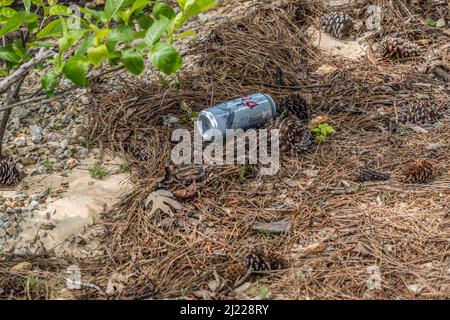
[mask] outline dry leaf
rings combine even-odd
[[[159,189],[149,194],[147,198],[144,203],[144,207],[147,208],[151,202],[152,204],[152,208],[149,214],[151,216],[159,209],[168,215],[173,216],[172,209],[178,210],[182,209],[182,205],[180,203],[173,199],[173,194],[169,191],[163,189]]]
[[[125,288],[125,284],[127,281],[127,277],[122,274],[118,273],[114,273],[109,279],[107,285],[105,293],[109,295],[113,294],[116,292],[121,291]]]
[[[173,192],[174,197],[177,198],[182,199],[193,198],[197,196],[198,194],[197,185],[195,181],[192,184],[186,188],[180,189]]]
[[[132,115],[137,111],[137,107],[131,107],[127,109],[126,112],[126,118],[128,118]]]

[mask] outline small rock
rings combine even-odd
[[[65,150],[65,151],[61,153],[58,157],[59,160],[63,160],[71,157],[72,156],[72,152],[69,150]],[[62,150],[64,149],[59,149]]]
[[[29,210],[33,210],[37,208],[39,204],[39,202],[35,200],[33,200],[29,203],[28,208]]]
[[[89,98],[85,96],[81,96],[80,99],[81,103],[85,105],[88,105],[90,102]]]
[[[73,158],[69,158],[66,162],[64,166],[64,169],[70,169],[68,170],[75,168],[78,164],[79,163],[77,159]]]
[[[82,237],[77,235],[74,240],[77,245],[81,246],[85,246],[87,243],[87,241]]]
[[[65,139],[61,141],[60,146],[61,149],[66,149],[69,144],[69,139]]]
[[[41,167],[37,168],[36,168],[31,171],[30,175],[33,176],[43,174],[46,172],[45,168]]]
[[[20,248],[16,248],[14,251],[14,255],[19,256],[24,256],[28,254],[26,253],[28,253],[26,248],[22,247]]]
[[[32,264],[28,262],[21,262],[13,266],[10,270],[13,272],[28,271],[32,269]]]
[[[54,223],[50,222],[46,222],[42,224],[41,227],[42,230],[51,230],[55,228],[57,226]]]
[[[25,166],[36,164],[37,161],[35,159],[28,157],[21,157],[20,159],[21,163]]]
[[[28,196],[24,195],[26,194],[20,193],[16,195],[15,195],[14,199],[17,201],[21,201],[26,200],[24,199]]]
[[[24,147],[27,145],[26,138],[23,136],[19,136],[21,137],[17,137],[14,141],[17,148]]]
[[[17,231],[16,227],[10,226],[12,227],[10,227],[6,229],[6,233],[11,236],[15,235],[17,232]]]
[[[441,28],[445,26],[446,24],[446,22],[444,18],[440,18],[436,23],[436,27],[439,28]]]
[[[54,215],[56,213],[56,209],[54,208],[48,208],[48,212],[50,215]]]
[[[412,285],[407,285],[407,288],[414,294],[419,294],[423,287],[418,284],[410,284]]]
[[[277,222],[272,223],[258,222],[253,223],[252,228],[252,230],[260,232],[269,233],[275,234],[288,233],[290,232],[292,223],[291,221],[282,220]]]
[[[43,128],[37,125],[33,125],[35,126],[32,126],[32,133],[31,131],[32,138],[32,142],[36,144],[41,144],[43,139]]]

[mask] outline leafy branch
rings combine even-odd
[[[14,1],[8,0],[0,0],[0,32],[4,45],[0,49],[0,76],[6,77],[0,81],[0,95],[10,90],[14,84],[18,84],[34,68],[47,68],[41,79],[42,88],[50,97],[55,95],[62,79],[67,78],[76,86],[85,87],[89,85],[88,73],[97,68],[101,68],[107,64],[114,67],[123,67],[136,76],[145,70],[145,60],[149,60],[158,70],[168,75],[176,72],[182,68],[182,57],[173,44],[184,37],[196,34],[189,30],[178,34],[181,27],[191,18],[217,5],[217,0],[177,0],[178,6],[174,7],[162,1],[140,0],[107,0],[103,10],[95,10],[59,4],[57,0],[25,0],[23,10],[17,10],[11,7]],[[18,92],[13,99],[8,99],[0,109],[3,113],[0,130],[1,142],[5,130],[2,125],[6,126],[11,108],[26,103],[18,100]],[[27,103],[45,100],[42,96],[26,98]],[[5,41],[7,36],[13,40]],[[16,89],[20,92],[20,84]]]

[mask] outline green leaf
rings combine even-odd
[[[9,6],[14,3],[14,0],[0,0],[0,7],[4,7]]]
[[[2,68],[0,68],[0,77],[5,77],[9,75],[9,72],[6,70]]]
[[[187,0],[177,0],[178,3],[180,7],[184,10],[185,10],[187,2],[189,1]]]
[[[42,77],[41,81],[42,87],[44,90],[49,96],[53,96],[57,87],[59,83],[59,76],[52,69],[52,71],[45,73]]]
[[[55,6],[57,4],[58,0],[47,0],[47,1],[50,7],[51,6]]]
[[[21,59],[13,50],[10,45],[9,47],[0,48],[0,59],[11,62],[15,64],[16,64],[20,63]]]
[[[69,79],[75,84],[83,87],[87,87],[87,81],[86,76],[87,70],[89,63],[86,57],[78,55],[75,55],[70,58],[65,65],[63,69],[64,75]]]
[[[0,30],[0,37],[2,37],[7,34],[11,32],[13,32],[19,29],[22,24],[26,22],[33,22],[37,20],[38,16],[35,14],[29,14],[23,11],[19,11],[13,16],[9,19],[8,20]]]
[[[95,37],[96,36],[92,35],[90,36],[89,36],[82,41],[76,52],[77,55],[85,55],[88,49],[92,44],[94,41]]]
[[[136,51],[132,49],[128,49],[122,52],[122,58],[124,66],[131,72],[136,75],[138,75],[143,72],[144,68],[144,62],[143,57],[141,52]]]
[[[176,40],[180,40],[184,38],[184,37],[196,35],[198,34],[196,32],[191,30],[187,30],[176,37]]]
[[[42,41],[33,41],[35,42],[28,43],[28,46],[42,47],[51,48],[55,46],[53,43],[46,42]]]
[[[104,9],[104,14],[106,19],[109,20],[112,18],[121,7],[124,2],[124,0],[106,0],[105,6]]]
[[[48,24],[36,35],[36,39],[40,39],[48,37],[56,37],[60,36],[63,32],[62,24],[60,19],[58,19],[53,21]]]
[[[93,17],[97,20],[102,20],[102,19],[104,16],[103,12],[95,10],[94,10],[87,8],[79,8],[81,12],[85,14],[84,18],[88,18]]]
[[[27,26],[28,31],[32,34],[36,32],[34,31],[37,31],[39,27],[38,21],[35,21],[28,23]]]
[[[147,31],[146,34],[145,39],[145,43],[150,46],[153,45],[159,41],[160,39],[168,29],[170,24],[170,20],[165,17],[161,17],[161,19],[155,21]]]
[[[60,38],[58,42],[62,51],[64,51],[68,49],[69,48],[81,38],[85,34],[87,30],[79,29],[74,29],[76,30],[71,30],[66,33],[62,38]]]
[[[17,11],[12,8],[7,7],[3,7],[1,8],[0,9],[0,16],[3,16],[5,18],[10,18],[14,16],[17,12]]]
[[[149,53],[149,58],[152,63],[160,70],[169,75],[177,71],[182,67],[182,60],[181,56],[174,47],[168,44],[164,43],[158,43]]]
[[[175,11],[173,10],[171,6],[163,2],[157,2],[153,7],[152,11],[154,16],[156,19],[160,19],[161,17],[165,17],[169,19],[170,20],[172,20],[176,15]]]
[[[105,44],[103,44],[96,47],[92,47],[87,50],[88,61],[94,65],[96,66],[100,65],[103,60],[107,60],[109,56],[109,53],[107,48]]]
[[[130,41],[134,39],[134,33],[133,29],[129,26],[125,25],[120,25],[110,30],[108,35],[108,39],[109,41],[118,42],[126,42]]]
[[[189,19],[189,18],[198,14],[204,12],[213,7],[217,6],[218,2],[217,0],[187,0],[184,5],[183,10],[184,15]]]
[[[135,0],[131,8],[131,14],[136,13],[134,12],[139,12],[144,8],[150,3],[150,0],[137,0],[136,2]]]
[[[23,0],[24,7],[26,12],[29,13],[30,13],[31,4],[31,0]]]
[[[55,16],[55,15],[60,16],[70,16],[73,14],[71,9],[63,5],[57,5],[50,8],[50,15]]]
[[[137,16],[136,19],[138,23],[141,28],[141,29],[146,30],[153,24],[154,20],[150,17],[144,14]]]
[[[27,54],[26,50],[23,46],[22,41],[23,40],[17,39],[13,42],[12,46],[12,50],[13,48],[15,54],[20,57],[21,60],[26,58]]]

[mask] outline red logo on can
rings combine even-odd
[[[253,102],[251,97],[246,97],[241,99],[245,104],[245,105],[251,109],[253,109],[256,105],[257,107],[257,103]]]

